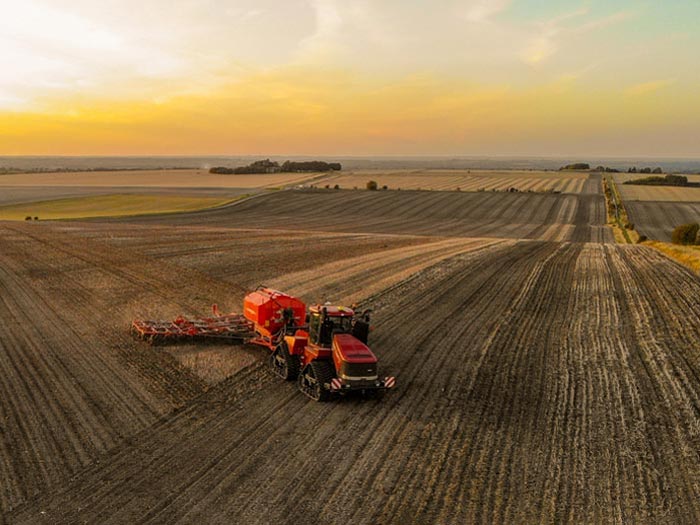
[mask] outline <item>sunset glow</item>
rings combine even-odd
[[[477,0],[434,2],[303,0],[168,2],[54,0],[14,2],[0,0],[0,154],[474,154],[533,155],[564,154],[696,156],[700,133],[700,76],[699,39],[694,24],[700,14],[700,3],[682,0],[668,5],[649,2],[567,1],[545,8],[537,1]]]

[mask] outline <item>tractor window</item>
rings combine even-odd
[[[352,319],[349,317],[338,317],[326,316],[322,322],[320,314],[312,314],[309,325],[310,342],[324,346],[330,346],[332,339],[333,333],[352,333]]]
[[[333,334],[338,333],[350,333],[352,329],[352,319],[348,317],[332,317],[328,316],[321,324],[319,334],[319,344],[326,346],[330,346],[332,341]]]
[[[311,342],[317,344],[319,341],[320,317],[317,313],[310,316],[309,326],[309,330],[310,338]]]
[[[333,322],[333,330],[337,333],[347,333],[351,332],[352,328],[352,319],[349,317],[334,317],[336,318],[331,318]]]

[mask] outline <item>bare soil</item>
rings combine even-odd
[[[292,385],[279,383],[266,372],[262,354],[248,367],[100,455],[71,478],[13,509],[6,518],[13,523],[134,522],[328,523],[581,522],[693,522],[700,518],[697,496],[700,384],[697,344],[700,282],[688,272],[645,247],[522,241],[468,251],[422,271],[366,301],[376,309],[372,346],[382,358],[382,371],[400,377],[400,388],[380,400],[349,399],[321,406],[303,398]]]
[[[123,219],[129,222],[143,224],[160,224],[238,228],[267,228],[297,231],[304,230],[474,237],[519,238],[585,242],[612,242],[612,236],[607,226],[604,200],[601,194],[584,194],[578,195],[523,193],[481,192],[474,193],[460,192],[294,190],[263,195],[232,206],[172,216],[157,216]]]
[[[163,217],[141,223],[0,223],[0,395],[0,523],[216,523],[363,524],[504,522],[509,523],[695,523],[700,516],[700,279],[649,247],[583,242],[605,227],[597,219],[597,196],[514,194],[438,194],[417,192],[283,193],[207,214]],[[212,302],[236,310],[244,289],[263,281],[308,299],[358,300],[375,311],[370,343],[380,358],[381,374],[397,376],[398,388],[381,399],[349,398],[317,405],[267,372],[265,350],[234,346],[153,348],[128,338],[130,318],[204,313]],[[474,238],[466,234],[480,229],[493,235]],[[562,240],[516,239],[518,235]]]
[[[700,222],[700,202],[693,203],[685,202],[626,201],[625,205],[630,220],[634,225],[637,231],[651,239],[670,242],[673,230],[681,224]]]

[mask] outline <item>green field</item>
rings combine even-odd
[[[109,217],[184,212],[214,207],[229,203],[237,199],[217,197],[197,197],[161,195],[113,194],[105,195],[58,199],[8,205],[0,207],[0,220],[25,220],[27,216],[37,217],[41,220],[74,219],[102,217]]]

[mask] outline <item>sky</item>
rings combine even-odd
[[[0,155],[439,155],[700,157],[700,1],[690,0],[359,0],[0,0]]]

